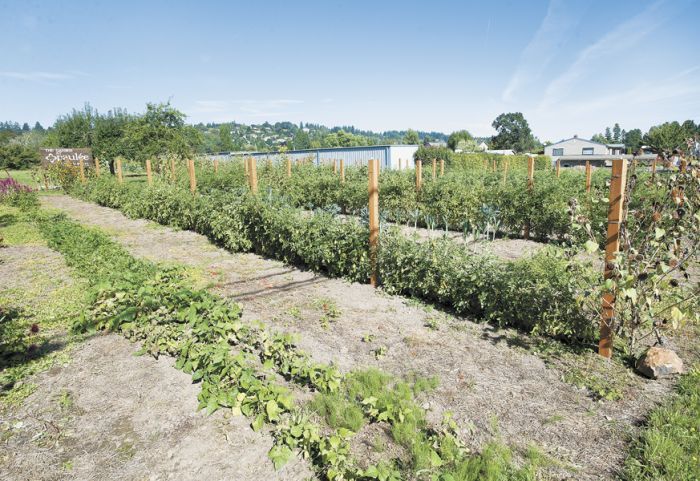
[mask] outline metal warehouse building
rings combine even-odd
[[[346,166],[357,166],[366,165],[369,159],[379,159],[381,169],[398,169],[400,164],[402,169],[413,168],[413,155],[418,150],[418,145],[382,145],[380,146],[370,146],[314,149],[289,151],[285,153],[275,152],[233,152],[227,155],[214,155],[209,157],[222,160],[240,157],[252,157],[265,161],[270,160],[277,163],[288,157],[292,162],[303,161],[311,161],[317,165],[326,165],[334,160],[343,160]]]

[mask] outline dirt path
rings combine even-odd
[[[542,360],[510,345],[517,335],[510,331],[493,332],[491,328],[447,315],[395,296],[388,296],[367,286],[323,277],[250,254],[232,254],[211,245],[206,238],[194,233],[165,228],[143,220],[130,220],[117,211],[63,196],[42,199],[45,205],[63,210],[82,223],[103,228],[135,254],[155,261],[176,262],[202,268],[211,279],[216,292],[243,302],[245,318],[262,320],[280,329],[300,333],[299,345],[319,361],[337,363],[342,369],[375,366],[398,375],[414,373],[427,376],[436,375],[441,380],[438,389],[422,400],[431,420],[438,421],[446,410],[452,411],[469,444],[475,447],[496,435],[507,443],[523,448],[533,443],[559,463],[548,470],[553,479],[611,479],[625,458],[627,440],[650,407],[668,392],[670,384],[647,381],[633,376],[622,402],[596,402],[585,391],[562,381],[562,373],[546,366]],[[437,328],[427,328],[433,321]]]
[[[273,442],[269,435],[254,432],[244,417],[225,418],[220,412],[208,417],[196,410],[199,386],[192,383],[189,376],[174,368],[172,360],[133,356],[138,347],[117,334],[97,336],[74,346],[67,361],[31,378],[37,389],[19,407],[0,412],[0,480],[7,480],[221,480],[305,480],[311,475],[305,464],[297,459],[276,473],[266,455]],[[0,248],[0,280],[15,279],[12,284],[19,288],[31,286],[36,266],[42,266],[63,283],[70,281],[69,271],[60,254],[42,246]]]

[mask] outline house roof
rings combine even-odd
[[[548,145],[547,147],[551,147],[559,144],[573,140],[581,140],[581,141],[590,143],[598,145],[607,146],[606,144],[602,144],[602,143],[578,137],[571,137],[571,138],[560,140],[559,142]]]

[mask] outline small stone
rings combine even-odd
[[[648,349],[638,360],[636,366],[637,371],[646,376],[655,379],[675,374],[679,374],[683,372],[683,362],[673,350],[655,346]]]
[[[430,403],[428,402],[424,402],[426,403],[423,403],[421,407],[425,410],[429,410],[430,408]]]

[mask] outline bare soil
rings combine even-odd
[[[467,444],[476,449],[495,437],[522,451],[532,443],[555,460],[546,472],[550,479],[613,479],[625,457],[628,440],[635,434],[647,411],[669,393],[674,381],[649,381],[622,370],[624,397],[619,401],[595,401],[588,391],[564,382],[556,363],[546,364],[541,358],[519,346],[527,344],[524,335],[471,322],[397,296],[390,296],[369,286],[332,279],[251,254],[233,254],[215,247],[198,234],[161,227],[147,221],[128,219],[117,211],[63,196],[43,198],[44,205],[63,210],[80,222],[106,229],[133,254],[153,261],[182,263],[205,270],[215,292],[242,302],[246,319],[259,319],[279,329],[300,334],[299,345],[320,362],[335,362],[343,371],[365,367],[377,367],[397,375],[438,376],[440,387],[420,399],[432,421],[438,422],[445,411],[452,411]],[[139,411],[145,416],[157,415],[161,401],[165,418],[172,410],[193,413],[195,392],[179,385],[168,395],[164,385],[152,390],[151,405],[141,405]],[[583,362],[619,373],[620,367],[596,357],[582,356]],[[165,375],[165,363],[148,360],[149,369],[163,369],[155,378],[145,371],[139,374],[154,382]],[[246,442],[237,454],[258,453],[256,444]],[[337,306],[338,318],[328,318],[323,306]],[[250,455],[261,462],[259,469],[270,470],[269,462],[254,454]],[[81,383],[99,382],[88,379],[95,374],[86,374]],[[164,419],[148,424],[156,431]],[[84,404],[87,413],[99,405]],[[149,385],[135,380],[132,388]],[[171,404],[179,398],[183,406]],[[117,363],[110,363],[109,369],[117,368]],[[173,377],[182,376],[171,369]]]
[[[305,480],[312,474],[305,463],[297,458],[277,473],[266,456],[273,442],[268,434],[254,432],[245,417],[225,417],[220,412],[208,417],[197,411],[198,385],[192,384],[190,376],[174,368],[172,359],[133,356],[138,347],[116,334],[95,336],[80,344],[74,345],[69,358],[26,381],[37,385],[37,389],[19,406],[0,411],[0,480],[246,480]],[[29,291],[40,276],[49,272],[57,285],[70,282],[70,272],[59,254],[43,246],[23,246],[0,249],[0,283]],[[31,296],[48,294],[42,290]]]

